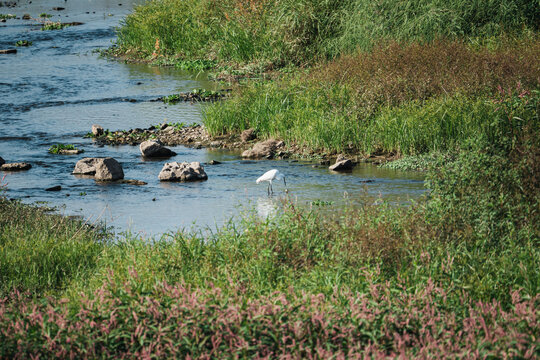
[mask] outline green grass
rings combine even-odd
[[[539,41],[534,37],[503,40],[498,49],[475,48],[458,41],[438,41],[431,44],[414,44],[404,45],[393,43],[383,45],[370,52],[360,52],[313,68],[309,74],[295,73],[271,82],[254,81],[238,87],[228,101],[205,108],[204,123],[212,134],[234,133],[253,127],[261,137],[275,137],[318,150],[347,151],[367,153],[382,151],[408,155],[450,150],[481,134],[491,134],[491,120],[499,106],[497,102],[503,92],[538,89],[538,67],[534,65],[540,53]]]
[[[105,235],[102,231],[93,229],[81,221],[76,221],[57,215],[52,215],[41,209],[8,200],[0,196],[0,293],[3,297],[15,288],[24,291],[28,291],[37,296],[41,296],[45,293],[53,294],[58,293],[67,287],[76,278],[87,276],[93,271],[99,255],[103,250],[106,239]]]
[[[456,38],[485,39],[507,33],[521,33],[538,30],[538,5],[532,0],[493,0],[489,4],[461,0],[443,1],[436,0],[406,1],[385,0],[377,2],[358,0],[347,2],[332,0],[273,1],[257,0],[242,2],[231,0],[217,2],[208,0],[153,0],[137,7],[124,21],[118,32],[118,49],[113,50],[130,58],[145,59],[163,57],[174,57],[184,61],[196,61],[239,64],[260,63],[266,70],[293,64],[299,65],[311,64],[320,59],[333,58],[345,52],[352,52],[359,48],[367,50],[382,41],[390,39],[402,41],[430,41],[440,38]]]

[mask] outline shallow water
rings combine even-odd
[[[274,197],[267,197],[267,184],[257,185],[254,180],[268,169],[277,168],[286,175],[290,198],[303,205],[319,200],[336,204],[361,198],[365,192],[374,200],[379,197],[398,204],[419,196],[424,190],[422,175],[381,169],[371,165],[360,165],[350,174],[331,173],[326,167],[312,167],[311,163],[288,161],[244,161],[235,152],[178,147],[171,147],[177,154],[169,161],[201,161],[219,160],[223,164],[204,166],[210,180],[196,183],[159,183],[157,176],[165,161],[148,161],[141,158],[138,148],[130,145],[99,147],[83,137],[95,123],[112,130],[145,127],[165,121],[191,123],[201,123],[201,109],[200,105],[184,104],[170,106],[148,101],[171,93],[215,86],[203,77],[173,69],[119,63],[99,58],[95,50],[109,46],[115,37],[114,28],[138,1],[79,0],[78,1],[20,1],[17,8],[0,8],[0,13],[30,14],[34,17],[43,12],[54,14],[53,21],[80,22],[85,24],[56,31],[40,31],[35,21],[11,20],[0,24],[0,49],[12,48],[17,40],[30,40],[34,44],[27,48],[19,47],[16,55],[0,55],[0,156],[9,162],[26,161],[32,164],[32,170],[16,173],[0,173],[0,178],[7,174],[8,198],[22,198],[25,202],[46,202],[68,215],[80,215],[92,222],[103,221],[119,232],[128,230],[147,235],[156,235],[181,228],[219,226],[243,209],[254,208],[261,217],[276,213],[281,199],[285,196],[283,183],[274,184]],[[122,164],[126,178],[146,181],[148,185],[100,184],[91,179],[70,175],[75,164],[81,157],[100,157],[111,156]],[[69,143],[85,150],[84,154],[73,156],[50,155],[47,150],[54,143]],[[62,185],[61,192],[45,192],[46,187]],[[64,11],[52,11],[55,6],[66,7]]]

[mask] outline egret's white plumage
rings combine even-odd
[[[269,183],[268,190],[268,194],[273,193],[272,185],[272,181],[275,180],[283,180],[286,187],[286,185],[285,176],[276,169],[273,169],[268,171],[261,176],[256,180],[257,185],[258,184],[264,181],[268,181]]]

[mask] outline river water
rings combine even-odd
[[[0,13],[11,13],[20,17],[27,12],[35,19],[41,13],[53,14],[53,21],[80,22],[84,24],[54,31],[41,31],[38,21],[15,19],[0,24],[0,49],[14,48],[16,40],[30,40],[33,44],[29,47],[18,47],[18,54],[0,55],[0,155],[8,162],[26,161],[33,165],[29,171],[0,173],[8,184],[7,196],[31,203],[43,203],[58,208],[59,213],[82,216],[90,222],[103,222],[119,233],[127,231],[146,236],[155,236],[182,228],[216,228],[243,210],[252,209],[262,217],[275,213],[285,195],[282,182],[274,185],[275,196],[268,197],[266,184],[256,185],[255,179],[271,168],[276,168],[286,175],[290,199],[300,204],[323,203],[338,204],[367,197],[374,200],[380,197],[394,203],[403,203],[425,191],[421,174],[384,170],[371,165],[358,165],[352,173],[340,174],[331,172],[325,167],[313,167],[312,163],[281,160],[244,161],[236,152],[215,150],[171,147],[178,155],[168,161],[221,161],[220,165],[205,166],[209,181],[193,183],[160,183],[157,177],[165,161],[145,161],[136,146],[98,146],[84,136],[95,123],[112,130],[143,128],[163,122],[201,123],[201,105],[185,103],[171,106],[149,101],[158,97],[199,88],[214,88],[213,84],[204,77],[169,68],[160,68],[109,61],[98,56],[96,50],[110,46],[115,38],[115,28],[139,1],[77,0],[43,0],[21,1],[14,8],[0,7]],[[104,184],[70,175],[79,158],[112,156],[122,164],[126,179],[144,180],[148,185]],[[73,144],[86,151],[82,155],[68,156],[48,154],[48,148],[55,143]],[[48,192],[44,189],[58,185],[63,189],[58,192]],[[53,7],[65,7],[63,11],[54,11]]]

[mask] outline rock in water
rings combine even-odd
[[[4,164],[5,164],[5,160],[1,157],[0,158],[0,166]]]
[[[83,158],[77,162],[74,169],[72,173],[74,174],[85,175],[95,175],[96,171],[95,166],[96,166],[96,162],[99,158]]]
[[[341,160],[336,162],[335,164],[330,166],[329,169],[333,171],[348,171],[352,169],[353,165],[352,161],[349,159],[344,159],[346,160]]]
[[[262,158],[270,158],[274,157],[276,150],[280,148],[284,145],[284,142],[273,139],[271,139],[255,144],[253,148],[245,151],[242,153],[242,157],[247,158],[259,159]]]
[[[95,170],[95,179],[103,181],[112,181],[121,179],[125,178],[121,164],[113,158],[108,157],[108,158],[99,159],[96,163]]]
[[[94,124],[93,126],[92,124],[92,129],[91,131],[94,136],[100,136],[104,134],[104,129],[100,125]]]
[[[106,158],[84,158],[80,160],[76,163],[75,168],[72,174],[87,175],[94,175],[96,180],[109,181],[119,180],[124,178],[123,170],[121,164],[113,158],[108,157]]]
[[[140,149],[142,156],[147,157],[170,157],[176,155],[176,153],[169,149],[163,146],[163,144],[158,140],[150,140],[140,143]]]
[[[58,185],[56,186],[50,187],[45,189],[45,191],[60,191],[62,189],[60,185]]]
[[[165,164],[158,177],[160,181],[172,181],[185,182],[192,181],[207,180],[207,175],[202,167],[199,162],[193,162],[189,163],[185,162],[181,163],[175,162],[171,162]]]
[[[20,163],[5,163],[0,166],[0,170],[7,171],[19,171],[28,170],[31,168],[31,164],[23,162],[18,162]]]

